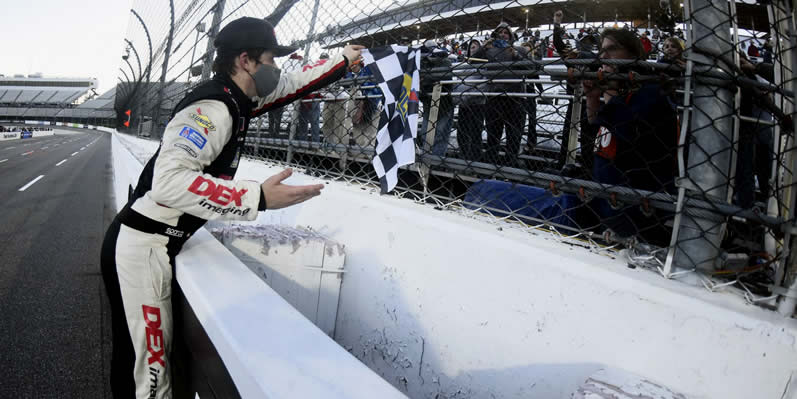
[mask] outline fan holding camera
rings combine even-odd
[[[618,65],[604,60],[644,60],[645,54],[640,41],[632,30],[607,28],[602,32],[599,57],[603,62],[599,69],[600,81],[584,80],[582,83],[586,105],[588,123],[583,125],[582,132],[595,138],[592,174],[595,181],[609,185],[620,185],[655,192],[674,192],[674,187],[678,126],[677,115],[658,82],[639,83],[625,79],[631,71],[644,72],[643,68],[633,65]],[[644,214],[636,205],[620,208],[610,205],[604,200],[599,200],[595,205],[604,225],[618,235],[625,237],[642,234],[646,241],[666,240],[669,236],[653,214]]]

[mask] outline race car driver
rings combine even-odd
[[[111,373],[111,389],[115,398],[172,398],[173,346],[173,313],[171,300],[175,258],[186,240],[208,220],[255,220],[258,211],[281,208],[302,202],[320,194],[323,185],[292,186],[281,184],[292,173],[289,168],[263,182],[233,180],[239,163],[250,119],[300,98],[342,77],[350,64],[359,59],[362,46],[347,45],[341,54],[326,60],[321,60],[292,74],[281,74],[273,58],[291,54],[295,49],[278,44],[272,25],[263,19],[244,17],[231,22],[220,31],[214,42],[217,52],[214,64],[214,77],[187,94],[176,106],[166,127],[158,150],[145,166],[130,200],[110,225],[103,242],[101,263],[104,281],[111,305],[113,341]]]

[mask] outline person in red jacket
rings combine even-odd
[[[646,31],[641,35],[640,39],[645,55],[645,56],[649,55],[652,50],[652,43],[648,37],[648,32]]]
[[[751,57],[759,57],[760,53],[758,48],[755,44],[755,42],[751,42],[749,46],[747,51],[747,55]]]

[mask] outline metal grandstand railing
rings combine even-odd
[[[498,2],[473,0],[332,2],[287,0],[171,1],[137,0],[134,4],[125,44],[137,61],[123,66],[116,98],[117,126],[130,132],[161,134],[173,106],[192,87],[210,76],[214,36],[227,22],[242,16],[261,16],[273,22],[279,39],[301,47],[294,57],[277,60],[287,74],[351,42],[373,47],[402,43],[420,49],[422,58],[419,129],[415,164],[400,170],[395,195],[462,213],[483,213],[543,230],[598,251],[623,249],[631,264],[657,270],[664,276],[740,293],[749,301],[792,316],[797,298],[791,236],[794,231],[794,55],[794,11],[790,2],[779,0],[756,4],[711,0],[602,1],[600,7],[587,0],[564,2],[537,0]],[[377,187],[379,182],[371,163],[381,108],[381,95],[367,70],[349,75],[328,88],[251,122],[246,146],[249,157],[296,166],[320,177]],[[132,110],[130,127],[122,128],[125,110]]]

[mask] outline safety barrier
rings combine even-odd
[[[581,240],[565,240],[549,232],[530,231],[520,225],[482,215],[477,209],[446,213],[411,201],[377,195],[375,190],[330,180],[321,197],[299,206],[261,213],[258,223],[310,227],[346,245],[346,263],[334,339],[342,347],[409,397],[454,397],[465,394],[473,396],[569,398],[587,378],[602,369],[625,369],[693,397],[732,398],[775,397],[797,386],[792,361],[797,354],[797,321],[757,307],[747,306],[742,298],[659,278],[646,270],[629,268],[625,252],[606,257]],[[256,376],[242,382],[269,385],[276,379],[291,380],[295,390],[326,376],[346,374],[347,367],[321,356],[313,367],[293,367],[308,357],[308,335],[331,345],[336,345],[273,294],[252,294],[268,288],[204,232],[191,239],[178,259],[178,280],[193,304],[198,300],[196,313],[225,362],[228,348],[248,353],[244,361],[234,355],[227,367],[236,383],[236,374],[253,366]],[[244,159],[235,178],[259,181],[281,169],[276,164]],[[358,397],[351,391],[368,391],[362,381],[340,377],[340,397]],[[128,169],[118,161],[124,148],[114,141],[115,174],[135,173],[141,162]],[[281,388],[270,397],[331,397],[338,393],[310,394]],[[143,160],[158,147],[155,141],[142,141],[149,149],[133,149]],[[293,185],[316,180],[311,176],[295,173]],[[128,186],[117,181],[117,198],[126,196]],[[302,342],[302,350],[284,346],[294,339]],[[256,374],[268,367],[269,375]],[[203,313],[212,306],[216,312]]]
[[[57,132],[53,130],[47,131],[38,131],[16,130],[18,131],[6,132],[0,132],[0,141],[20,139],[24,139],[28,138],[50,136],[54,135]]]

